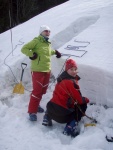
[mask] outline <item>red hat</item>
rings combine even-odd
[[[76,62],[72,59],[68,59],[65,64],[65,71],[66,71],[71,68],[74,67],[78,68],[77,67],[77,66]]]

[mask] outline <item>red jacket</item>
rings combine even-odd
[[[55,87],[55,90],[54,90],[52,99],[50,101],[67,109],[72,108],[74,108],[74,103],[83,104],[84,102],[80,92],[79,86],[78,86],[77,82],[79,78],[79,76],[76,76],[76,78],[71,77],[67,72],[63,72],[59,78],[57,80],[58,82]]]

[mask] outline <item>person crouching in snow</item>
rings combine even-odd
[[[78,80],[81,78],[77,75],[77,66],[76,62],[72,59],[68,59],[65,64],[65,70],[57,79],[57,83],[54,90],[52,99],[47,103],[47,109],[43,118],[42,126],[43,125],[48,126],[52,126],[52,119],[59,123],[66,123],[66,125],[63,132],[64,135],[69,135],[73,137],[74,137],[79,134],[76,127],[78,122],[80,121],[82,116],[84,116],[84,114],[87,108],[87,104],[89,101],[89,99],[85,97],[82,97],[82,95],[80,91],[80,88],[78,84]]]
[[[51,44],[49,41],[50,32],[50,28],[48,26],[44,25],[42,25],[39,30],[39,36],[34,38],[33,40],[26,44],[22,47],[21,52],[30,58],[31,62],[31,71],[33,87],[32,94],[31,92],[30,99],[28,109],[29,116],[29,120],[32,121],[37,121],[37,112],[42,113],[44,112],[44,109],[40,106],[40,102],[44,93],[45,95],[48,87],[50,77],[51,67],[51,55],[56,55],[57,58],[60,58],[61,56],[60,52],[51,48]]]

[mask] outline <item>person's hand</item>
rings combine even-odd
[[[61,57],[61,53],[59,51],[55,50],[57,52],[55,53],[57,58],[60,58]]]
[[[38,57],[37,53],[34,52],[32,57],[28,57],[32,60],[34,60]]]
[[[85,97],[82,97],[83,101],[83,103],[89,103],[89,99]]]

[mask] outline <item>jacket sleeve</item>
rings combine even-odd
[[[32,57],[33,55],[34,50],[33,52],[33,50],[37,42],[35,39],[30,42],[26,44],[22,47],[21,52],[27,56]]]
[[[56,51],[52,49],[51,50],[51,55],[57,54],[56,53]]]
[[[80,93],[77,89],[76,90],[72,81],[68,81],[68,84],[65,85],[67,85],[67,89],[70,95],[74,102],[78,102],[76,103],[81,104],[85,103],[85,102],[81,95],[80,94]]]

